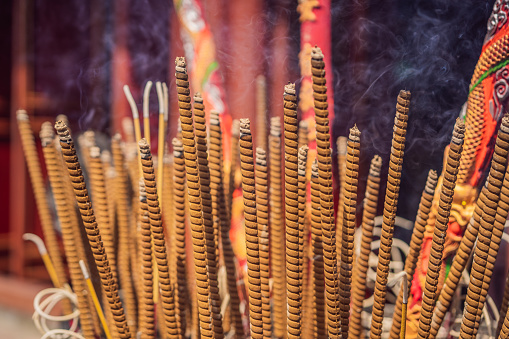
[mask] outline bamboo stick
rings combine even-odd
[[[144,89],[143,98],[143,115],[144,137],[147,141],[148,144],[151,145],[150,124],[150,114],[149,110],[150,96],[150,91],[153,85],[152,81],[147,81],[147,82]]]

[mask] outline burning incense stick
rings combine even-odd
[[[237,275],[235,263],[235,256],[229,236],[230,226],[228,211],[225,200],[225,195],[226,191],[223,184],[223,174],[222,138],[221,125],[217,111],[211,111],[210,116],[210,159],[211,189],[216,189],[216,196],[212,194],[213,201],[217,199],[220,223],[220,228],[221,242],[226,271],[228,293],[230,297],[230,317],[237,336],[242,336],[244,333],[242,322],[242,316],[239,309],[240,303],[237,287]]]
[[[285,234],[283,221],[283,203],[281,191],[282,190],[281,169],[281,123],[279,117],[272,117],[271,122],[269,140],[269,152],[270,192],[269,196],[270,202],[270,222],[271,254],[271,273],[274,281],[273,285],[274,321],[274,335],[278,338],[284,338],[286,331],[286,293],[285,289],[286,285],[285,264]]]
[[[122,339],[132,339],[129,329],[118,293],[118,288],[109,265],[106,252],[102,243],[99,231],[86,186],[73,142],[65,125],[60,120],[55,126],[59,136],[62,153],[67,166],[82,218],[85,229],[99,273],[102,285],[104,289],[113,314],[115,324]]]
[[[129,248],[130,222],[131,217],[130,215],[128,199],[129,195],[128,178],[124,155],[121,148],[120,141],[120,135],[116,134],[112,139],[111,147],[114,167],[117,175],[114,185],[116,193],[116,207],[118,227],[118,253],[123,254],[118,256],[117,265],[118,263],[118,273],[120,286],[122,287],[124,298],[126,299],[127,317],[130,326],[136,327],[136,310],[134,309],[136,302],[134,295],[134,287],[130,272],[130,266]]]
[[[140,226],[141,267],[142,291],[140,298],[139,312],[140,314],[139,329],[140,337],[143,339],[151,339],[155,338],[156,329],[155,328],[155,312],[153,292],[153,273],[152,260],[151,229],[146,192],[143,179],[140,179],[139,191],[140,209],[139,207],[140,215],[139,216]]]
[[[89,301],[84,290],[86,289],[85,285],[78,261],[80,257],[77,250],[77,242],[81,240],[81,236],[76,235],[72,224],[71,213],[70,209],[74,207],[69,203],[64,181],[66,177],[60,165],[60,159],[54,144],[54,140],[55,134],[50,122],[46,122],[42,125],[40,134],[47,171],[56,207],[57,215],[60,222],[64,247],[71,280],[72,284],[78,300],[78,307],[80,310],[80,321],[83,333],[87,337],[95,336]]]
[[[287,84],[284,90],[284,123],[285,161],[284,165],[285,171],[285,218],[286,240],[286,269],[287,303],[288,307],[287,316],[287,336],[289,339],[301,337],[301,330],[302,293],[300,285],[300,273],[302,269],[299,264],[299,236],[298,213],[298,142],[297,99],[294,84]]]
[[[363,302],[365,298],[366,279],[369,266],[369,257],[371,253],[371,245],[373,237],[374,221],[377,211],[380,182],[380,173],[382,162],[381,156],[375,155],[371,161],[366,188],[366,192],[363,207],[362,224],[361,226],[362,236],[356,264],[354,266],[353,276],[354,278],[352,288],[352,299],[351,316],[349,326],[349,338],[361,338],[363,334],[361,318],[363,307]]]
[[[256,79],[256,137],[256,144],[260,147],[265,150],[267,149],[267,98],[266,79],[263,75],[259,75]]]
[[[434,308],[436,300],[436,294],[440,271],[442,266],[442,256],[449,219],[450,212],[454,189],[456,185],[456,179],[459,168],[459,162],[463,146],[465,127],[463,120],[458,118],[455,125],[451,142],[447,157],[447,161],[444,170],[443,180],[434,231],[426,278],[425,287],[423,293],[423,298],[421,312],[419,320],[418,338],[428,338]]]
[[[404,270],[407,275],[408,288],[410,289],[420,253],[426,226],[427,224],[438,179],[436,171],[430,169],[427,179],[425,187],[422,193],[420,202],[409,247],[410,249],[405,262]],[[393,316],[393,321],[390,333],[390,338],[395,339],[399,338],[402,332],[401,330],[402,320],[402,303],[405,296],[403,288],[401,289],[398,295]],[[440,306],[437,303],[437,308]]]
[[[272,338],[272,332],[271,309],[270,300],[269,277],[269,241],[268,218],[268,190],[267,177],[268,179],[267,168],[266,153],[264,149],[257,147],[256,152],[255,182],[256,198],[256,213],[258,228],[258,240],[259,250],[261,290],[263,333],[263,338]]]
[[[46,190],[39,161],[38,154],[28,115],[25,110],[18,110],[16,114],[19,131],[26,162],[32,186],[45,241],[48,249],[49,256],[54,267],[54,276],[52,279],[56,287],[62,287],[67,281],[56,234],[53,224],[51,213],[46,198]],[[70,313],[70,304],[66,303],[66,313]]]
[[[162,192],[164,176],[163,177],[164,160],[163,162],[166,135],[165,134],[165,99],[162,87],[161,82],[157,81],[156,84],[156,88],[158,99],[159,104],[158,137],[158,157],[157,180],[157,185],[160,189],[158,192],[158,196],[161,208],[163,205],[162,198]]]
[[[486,294],[490,283],[496,257],[498,250],[503,229],[508,212],[506,202],[507,196],[499,194],[502,192],[506,194],[506,190],[502,191],[502,184],[509,184],[504,180],[509,148],[508,144],[509,138],[509,116],[505,116],[502,121],[497,137],[495,147],[495,151],[492,159],[490,172],[486,181],[486,205],[481,214],[480,225],[476,247],[475,247],[469,286],[468,287],[460,334],[461,338],[475,338],[480,320],[480,311],[483,307]],[[497,207],[500,206],[499,198],[505,199],[502,203],[506,209]],[[506,333],[502,327],[501,335]],[[479,312],[479,319],[476,317]]]
[[[257,211],[255,185],[255,180],[252,138],[249,119],[240,119],[240,139],[239,137],[241,166],[243,199],[244,203],[245,232],[246,242],[247,265],[249,304],[249,309],[251,336],[254,339],[263,338],[263,326],[261,288],[260,265],[258,237],[257,218]]]
[[[327,320],[328,334],[331,339],[339,338],[340,334],[340,310],[338,268],[338,264],[336,248],[336,237],[334,223],[333,192],[332,183],[331,157],[327,97],[324,57],[320,49],[316,47],[312,49],[311,58],[311,65],[313,85],[314,105],[316,125],[316,133],[318,168],[322,195],[321,196],[322,232],[324,255],[324,260],[327,306]]]
[[[350,307],[350,303],[351,283],[353,260],[355,224],[355,219],[357,200],[357,189],[359,162],[360,146],[360,132],[356,126],[350,129],[350,133],[347,144],[347,156],[344,193],[345,197],[344,203],[341,256],[340,275],[341,329],[343,338],[347,338],[348,334]]]
[[[88,293],[90,294],[94,304],[97,313],[101,321],[101,323],[107,339],[112,339],[112,335],[110,333],[104,314],[101,307],[96,293],[88,271],[84,261],[80,259],[79,264],[88,289]]]
[[[144,129],[144,137],[147,141],[148,144],[151,145],[150,126],[149,105],[150,101],[150,91],[153,85],[152,81],[148,81],[145,86],[143,96],[143,117],[144,123],[143,121]]]
[[[325,297],[324,292],[325,288],[324,273],[322,230],[321,220],[320,189],[320,185],[318,171],[318,164],[316,159],[312,166],[311,183],[311,222],[312,236],[311,241],[313,257],[312,266],[313,300],[313,338],[317,339],[326,337],[326,332]]]
[[[181,331],[176,320],[175,312],[174,287],[170,280],[165,241],[162,224],[162,220],[157,195],[157,189],[155,180],[155,176],[150,147],[144,138],[139,143],[139,147],[142,163],[143,173],[150,223],[150,229],[152,235],[155,259],[158,268],[160,293],[163,310],[164,319],[167,329],[167,334],[168,338],[180,338]]]
[[[175,217],[174,222],[174,242],[173,247],[175,251],[176,269],[175,275],[177,283],[177,289],[176,300],[178,307],[178,318],[182,330],[185,330],[186,320],[186,307],[188,303],[188,294],[187,283],[185,237],[186,230],[185,183],[185,174],[184,151],[182,142],[175,137],[172,142],[173,146],[174,169],[173,172],[173,213]]]
[[[207,271],[208,260],[207,259],[207,250],[204,245],[206,242],[205,230],[202,212],[200,181],[195,140],[195,135],[193,125],[193,116],[191,110],[191,101],[188,77],[185,60],[184,58],[177,58],[175,62],[176,64],[176,79],[179,109],[183,141],[188,194],[194,256],[196,257],[194,261],[196,280],[196,289],[198,301],[198,310],[200,314],[200,335],[205,338],[212,338],[216,335],[222,337],[222,331],[221,318],[220,314],[215,314],[215,309],[212,309],[209,302],[211,299],[211,293]]]
[[[410,99],[410,92],[406,91],[400,91],[397,101],[396,114],[394,125],[387,186],[385,198],[383,217],[381,243],[378,258],[377,273],[375,287],[373,310],[370,339],[381,339],[383,317],[387,287],[386,287],[389,270],[390,254],[392,246],[392,240],[400,185],[407,124]]]

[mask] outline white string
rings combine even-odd
[[[54,339],[75,338],[84,338],[76,333],[75,333],[78,327],[80,312],[77,306],[77,296],[68,289],[60,288],[48,288],[39,292],[34,299],[34,307],[35,311],[32,318],[36,327],[43,335],[42,339],[50,338]],[[70,314],[58,316],[51,315],[51,312],[58,303],[65,298],[69,299],[73,306],[74,311]],[[72,320],[71,326],[68,330],[64,329],[50,329],[47,323],[48,321],[55,322],[67,322]]]

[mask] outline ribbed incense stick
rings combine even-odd
[[[309,286],[308,279],[309,267],[308,263],[309,253],[308,239],[309,235],[309,228],[307,208],[307,164],[309,147],[305,144],[299,148],[298,159],[298,216],[299,238],[299,266],[300,270],[299,275],[299,283],[301,290],[302,299],[301,306],[302,304],[301,316],[302,320],[301,329],[301,337],[307,337],[311,336],[312,330],[312,323],[305,321],[305,318],[309,313],[309,307],[311,307]]]
[[[165,237],[170,240],[167,242],[169,266],[170,266],[170,276],[176,277],[177,267],[176,255],[175,238],[175,218],[173,190],[173,183],[174,169],[173,156],[167,153],[165,153],[163,157],[163,184],[162,189],[157,191],[163,204],[162,212],[164,225]],[[162,194],[158,193],[162,190]],[[185,173],[180,174],[185,176]]]
[[[47,122],[42,124],[40,135],[46,167],[55,203],[57,215],[59,220],[62,232],[62,237],[70,275],[71,281],[78,299],[78,307],[80,311],[80,320],[81,328],[85,337],[95,337],[94,326],[92,319],[91,310],[86,291],[86,285],[79,266],[79,258],[77,248],[76,239],[81,242],[81,237],[76,236],[73,228],[70,209],[74,207],[68,203],[67,195],[64,180],[67,174],[62,172],[59,156],[55,147],[54,140],[55,135],[51,123]]]
[[[401,90],[398,96],[396,108],[396,116],[394,122],[393,134],[388,177],[384,206],[381,242],[378,258],[377,272],[375,286],[373,312],[372,317],[370,339],[381,339],[383,318],[387,288],[387,282],[389,271],[389,266],[394,228],[401,177],[406,132],[411,92]]]
[[[226,270],[228,295],[230,296],[230,310],[229,314],[237,336],[242,336],[244,333],[242,322],[242,317],[240,311],[240,301],[237,286],[237,275],[235,261],[235,256],[229,236],[230,227],[230,223],[225,196],[226,191],[224,185],[223,179],[224,175],[223,166],[223,150],[221,126],[217,111],[211,111],[210,116],[210,162],[209,162],[211,178],[211,190],[215,190],[217,194],[212,194],[212,201],[216,203],[219,215],[220,229],[220,236],[224,261]]]
[[[126,254],[129,253],[130,215],[128,198],[130,195],[128,185],[128,175],[126,167],[124,155],[121,148],[120,140],[121,136],[117,134],[113,136],[111,145],[113,162],[117,175],[114,185],[116,193],[116,207],[118,227],[118,252],[120,254],[117,259],[119,282],[123,292],[123,296],[126,302],[127,315],[130,327],[133,326],[136,328],[137,310],[132,308],[136,302],[134,294],[134,289],[133,282],[130,271],[130,256]]]
[[[231,159],[229,175],[227,189],[225,188],[227,203],[226,201],[228,212],[228,220],[231,221],[232,215],[232,209],[233,195],[236,188],[235,178],[239,168],[240,157],[239,142],[240,121],[236,119],[232,121],[231,138]]]
[[[406,272],[409,290],[411,288],[412,280],[414,275],[421,250],[426,226],[427,224],[438,179],[436,171],[430,169],[424,189],[422,193],[420,202],[409,247],[409,252],[406,258],[404,270]],[[402,313],[402,303],[404,295],[404,290],[402,287],[399,292],[394,311],[392,324],[390,334],[390,339],[398,339],[400,336]]]
[[[139,207],[140,237],[141,254],[140,252],[141,269],[142,291],[140,298],[139,312],[140,316],[139,327],[140,339],[154,339],[156,330],[155,325],[155,311],[153,293],[153,272],[152,261],[151,228],[146,193],[143,179],[140,179],[139,191],[140,209]]]
[[[253,145],[249,119],[240,119],[240,139],[239,137],[243,196],[244,206],[245,230],[246,244],[249,305],[249,309],[251,336],[254,339],[263,338],[262,300],[261,289],[260,264],[258,239],[257,216],[257,211],[255,185],[254,161],[253,156]]]
[[[363,308],[363,302],[365,298],[366,280],[367,274],[369,267],[369,257],[371,253],[371,245],[373,238],[374,221],[377,211],[380,182],[380,173],[382,162],[381,156],[375,155],[371,161],[366,187],[366,191],[363,206],[363,210],[361,230],[362,234],[361,243],[358,245],[360,250],[354,268],[353,275],[355,279],[353,282],[351,294],[352,298],[351,315],[349,325],[349,338],[361,338],[363,335],[363,330],[361,317]]]
[[[426,274],[426,280],[423,292],[421,310],[418,327],[418,338],[425,339],[429,338],[429,330],[431,326],[433,311],[436,301],[437,288],[441,267],[442,267],[443,251],[449,220],[449,216],[456,184],[456,179],[459,169],[459,162],[461,155],[465,130],[465,126],[462,119],[458,118],[454,127],[453,135],[451,140],[443,175],[440,198],[435,224],[427,271]]]
[[[103,288],[109,302],[115,324],[121,338],[132,338],[130,332],[118,293],[118,288],[108,262],[107,255],[101,240],[100,232],[97,225],[91,203],[76,152],[73,141],[65,125],[59,121],[55,126],[59,136],[62,153],[70,176],[87,236],[98,270]]]
[[[278,338],[284,338],[286,331],[286,291],[285,258],[285,234],[283,220],[283,209],[281,169],[282,162],[281,157],[281,123],[279,117],[273,117],[271,120],[269,140],[269,168],[270,178],[269,185],[270,223],[271,255],[271,272],[274,283],[273,286],[273,297],[274,311],[273,315],[274,321],[274,335]]]
[[[191,225],[196,281],[196,287],[200,325],[200,335],[204,338],[212,338],[217,334],[222,337],[221,319],[220,315],[212,314],[212,309],[210,305],[211,295],[207,270],[208,262],[207,257],[205,229],[203,224],[200,181],[197,159],[197,155],[191,108],[191,102],[188,76],[186,66],[185,59],[180,57],[175,60],[176,66],[176,80],[178,96],[178,100],[184,152],[189,204],[189,210]]]
[[[269,276],[269,240],[268,217],[268,180],[266,152],[263,148],[257,146],[256,151],[255,184],[256,194],[256,212],[258,228],[258,235],[260,270],[262,311],[263,331],[263,338],[272,338],[271,306],[270,301]]]
[[[332,179],[331,156],[329,128],[329,116],[328,111],[324,56],[319,47],[314,47],[311,53],[311,69],[312,73],[314,105],[316,125],[316,133],[318,168],[318,172],[320,179],[322,224],[322,234],[324,254],[325,283],[326,285],[327,325],[329,338],[334,339],[339,338],[340,334],[340,304],[338,270],[338,264],[336,248],[336,232],[334,224],[334,212]]]
[[[165,240],[163,231],[161,214],[157,194],[157,190],[155,178],[155,172],[150,151],[150,147],[144,138],[139,143],[143,174],[150,222],[150,227],[153,243],[154,254],[158,269],[160,294],[163,311],[164,319],[166,326],[168,338],[181,338],[181,330],[176,320],[175,311],[174,286],[170,279]]]
[[[305,120],[301,120],[299,123],[298,142],[298,144],[299,150],[302,146],[307,145],[308,145],[308,132],[309,134],[308,126],[308,122]]]
[[[60,251],[56,234],[54,227],[51,213],[48,204],[45,185],[43,179],[37,150],[32,130],[27,112],[23,110],[18,110],[16,114],[19,131],[28,171],[32,186],[46,246],[50,257],[55,269],[56,276],[59,284],[55,287],[62,287],[67,281]],[[69,303],[64,303],[66,313],[70,313],[71,308]]]
[[[256,144],[265,150],[267,149],[267,90],[266,79],[263,75],[259,75],[256,79],[256,138]]]
[[[299,263],[299,236],[298,213],[298,141],[297,98],[294,84],[287,84],[284,90],[284,144],[285,160],[284,164],[285,172],[285,181],[284,185],[285,197],[285,219],[286,241],[286,268],[287,304],[288,308],[287,313],[287,339],[298,338],[301,336],[302,296],[300,282],[300,273],[302,269]]]
[[[478,310],[482,311],[486,294],[489,287],[496,257],[498,250],[503,229],[507,215],[507,196],[501,195],[501,191],[505,194],[506,190],[502,191],[502,185],[505,184],[506,167],[509,148],[509,117],[505,116],[502,121],[495,144],[495,148],[491,164],[491,168],[486,183],[486,204],[482,211],[480,222],[480,227],[474,253],[470,278],[470,282],[468,287],[460,334],[460,338],[475,338],[480,320],[480,312]],[[503,327],[500,336],[507,335]],[[479,312],[479,319],[476,318]],[[504,200],[499,201],[502,197]]]
[[[185,330],[186,320],[186,307],[189,302],[187,283],[186,260],[187,262],[185,245],[186,221],[185,191],[186,187],[185,182],[185,175],[184,152],[182,142],[175,137],[172,142],[173,148],[173,153],[174,165],[172,183],[173,181],[173,202],[172,206],[174,217],[174,235],[173,248],[175,253],[176,269],[175,275],[177,283],[176,296],[176,301],[178,306],[177,315],[182,330]]]
[[[336,241],[337,247],[338,261],[342,260],[341,259],[342,234],[344,206],[344,196],[346,172],[347,143],[347,137],[341,136],[337,138],[338,164],[339,187],[339,191],[338,208],[336,219]]]
[[[499,312],[500,316],[497,326],[497,330],[495,336],[498,337],[499,335],[505,319],[505,316],[502,315],[508,314],[507,313],[509,302],[509,274],[506,278],[505,288],[504,289],[504,293],[501,305]]]
[[[352,273],[354,249],[355,219],[357,203],[357,191],[360,147],[360,132],[356,126],[350,129],[350,134],[347,143],[347,153],[345,178],[344,201],[341,256],[340,275],[341,328],[342,334],[342,338],[347,338],[348,334],[350,310],[351,281]]]
[[[316,159],[312,166],[311,172],[311,228],[312,232],[311,239],[312,253],[313,257],[312,264],[313,303],[313,338],[317,339],[326,337],[326,330],[325,297],[324,293],[325,287],[324,273],[323,250],[322,235],[320,195],[320,185],[318,171],[318,164]]]

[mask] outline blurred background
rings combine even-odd
[[[219,81],[223,85],[225,110],[233,119],[248,117],[257,120],[256,78],[264,75],[266,87],[266,122],[270,116],[282,116],[282,88],[288,81],[295,82],[299,90],[302,81],[299,57],[308,33],[304,28],[306,9],[319,10],[324,32],[314,32],[329,41],[322,47],[328,59],[329,88],[333,104],[332,139],[345,135],[355,122],[361,131],[361,177],[365,179],[371,157],[375,154],[388,158],[396,98],[399,89],[411,90],[412,99],[398,215],[413,221],[428,169],[441,170],[443,149],[449,141],[454,121],[467,97],[470,79],[481,50],[487,23],[494,1],[402,0],[322,0],[318,1],[276,0],[201,0],[199,8],[211,32]],[[175,8],[185,8],[191,1],[133,0],[6,0],[0,2],[0,160],[0,216],[0,312],[31,314],[33,295],[45,286],[49,286],[49,278],[34,246],[23,242],[21,235],[26,232],[42,234],[16,126],[15,111],[21,107],[28,111],[36,136],[43,121],[53,121],[58,114],[67,114],[72,129],[78,133],[92,128],[109,136],[120,131],[122,119],[131,114],[121,86],[128,84],[139,104],[146,80],[167,81],[170,93],[170,112],[168,141],[176,135],[178,115],[174,79],[174,61],[176,56],[189,56],[193,44],[186,37],[179,15],[189,22],[194,22],[192,16],[184,17]],[[153,124],[157,125],[157,97],[152,95],[150,106]],[[363,197],[365,183],[361,181],[359,199]],[[382,177],[388,172],[385,165]]]

